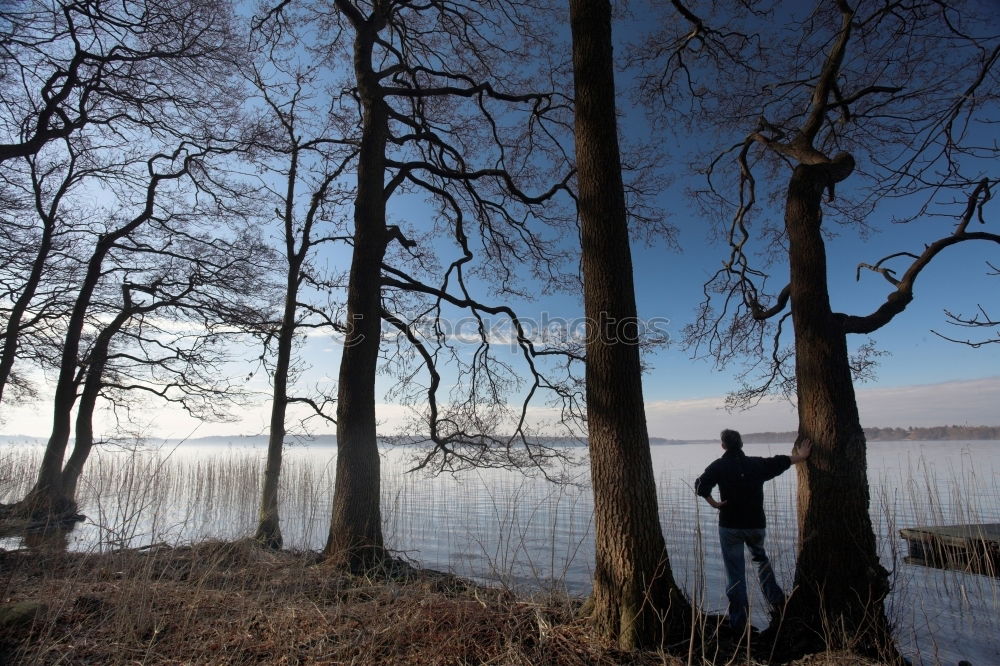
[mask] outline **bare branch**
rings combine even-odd
[[[884,269],[879,269],[882,263],[893,257],[908,256],[915,258],[898,281],[890,281],[896,288],[876,310],[867,316],[842,316],[844,330],[849,333],[870,333],[882,327],[903,311],[912,300],[914,284],[923,269],[943,250],[959,243],[976,240],[988,241],[1000,244],[1000,234],[967,231],[968,224],[975,217],[984,222],[982,210],[991,197],[990,180],[982,179],[969,196],[965,211],[960,217],[953,233],[927,245],[921,254],[897,253],[883,259],[876,263],[873,269],[883,273],[885,277],[889,278]]]

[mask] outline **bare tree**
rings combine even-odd
[[[72,499],[61,496],[59,480],[80,376],[81,346],[86,337],[95,295],[114,280],[104,263],[122,241],[151,220],[164,220],[172,214],[161,206],[166,190],[200,170],[205,151],[184,140],[203,137],[213,124],[227,125],[238,97],[228,85],[232,43],[231,8],[213,0],[194,0],[155,4],[84,0],[53,4],[26,2],[6,17],[0,45],[3,51],[0,160],[7,171],[17,158],[25,158],[37,217],[39,245],[21,283],[13,289],[0,366],[0,388],[8,381],[24,335],[44,328],[37,322],[53,323],[63,339],[58,345],[53,430],[35,487],[19,508],[26,511],[63,513],[72,509]],[[132,218],[112,220],[99,230],[101,213],[113,219],[118,211],[104,211],[87,220],[76,220],[70,199],[87,187],[96,200],[118,200],[141,211]],[[88,260],[56,246],[55,237],[68,250],[94,233],[99,237]],[[51,306],[51,293],[65,294],[74,282],[80,283],[74,297],[54,311]],[[171,191],[174,205],[185,197]],[[67,270],[79,274],[67,281]]]
[[[357,187],[354,198],[353,254],[346,295],[346,332],[338,385],[337,420],[338,458],[331,530],[324,553],[351,566],[368,567],[385,561],[379,505],[379,460],[376,435],[375,378],[379,364],[383,321],[398,331],[397,341],[409,343],[431,377],[426,418],[434,448],[428,457],[461,464],[508,459],[487,454],[495,443],[505,452],[518,443],[531,447],[515,418],[515,436],[503,438],[475,431],[484,423],[470,407],[476,398],[445,412],[437,399],[439,384],[433,347],[416,334],[419,319],[395,308],[408,300],[399,293],[422,294],[430,300],[429,312],[439,312],[442,304],[469,309],[477,318],[490,311],[509,313],[509,307],[487,305],[472,296],[466,281],[474,255],[467,219],[475,220],[482,249],[499,275],[497,291],[509,290],[516,275],[511,263],[527,259],[540,266],[557,260],[544,251],[541,235],[529,227],[530,214],[565,189],[569,174],[561,148],[553,137],[561,122],[548,117],[566,109],[550,94],[512,92],[523,85],[508,37],[523,35],[532,11],[546,8],[543,2],[431,2],[418,5],[390,0],[355,2],[337,0],[325,21],[328,35],[348,35],[349,59],[336,42],[326,45],[327,57],[353,63],[348,87],[357,105]],[[422,225],[429,231],[445,228],[462,254],[447,267],[439,284],[425,282],[434,255],[401,226],[388,223],[387,201],[397,192],[422,192],[436,202],[442,221]],[[277,30],[287,29],[296,6],[287,2],[270,12],[266,20]],[[561,178],[546,178],[530,163],[543,152]],[[516,343],[528,365],[538,352],[524,334],[516,335]],[[417,273],[394,265],[392,259],[412,261]],[[542,192],[529,195],[529,186]]]
[[[49,263],[57,239],[66,242],[59,216],[71,215],[62,200],[85,180],[93,184],[106,165],[132,158],[112,155],[129,152],[128,145],[143,131],[145,138],[178,135],[184,131],[202,134],[206,125],[224,120],[234,100],[224,78],[232,44],[229,7],[213,0],[195,0],[155,4],[98,0],[51,3],[28,1],[5,6],[0,34],[0,163],[4,164],[3,182],[9,185],[23,172],[20,202],[37,211],[38,229],[30,231],[33,261],[11,284],[0,362],[0,400],[13,372],[21,335],[42,329],[34,324],[44,317],[49,296],[37,292],[45,274],[61,270]],[[52,274],[45,284],[69,283]],[[4,197],[16,191],[5,185]]]
[[[596,531],[596,559],[591,617],[598,631],[628,650],[643,646],[661,646],[688,638],[690,605],[674,581],[661,528],[643,403],[639,346],[628,338],[628,327],[637,325],[632,266],[617,130],[611,32],[611,4],[606,0],[570,0],[575,86],[575,126],[585,314],[591,325],[586,346],[586,404]]]
[[[338,137],[337,111],[320,85],[318,67],[302,68],[283,55],[281,39],[254,34],[268,50],[268,61],[248,68],[247,77],[265,106],[264,127],[250,148],[263,173],[263,189],[270,195],[264,205],[274,203],[274,216],[280,228],[278,236],[284,263],[283,307],[269,342],[275,345],[275,356],[270,373],[273,385],[267,454],[256,539],[270,548],[282,547],[278,495],[283,450],[288,432],[288,407],[296,402],[308,405],[319,418],[334,421],[323,409],[331,399],[298,394],[294,389],[294,344],[302,329],[327,326],[332,332],[336,325],[319,301],[309,301],[321,281],[323,270],[313,256],[322,245],[351,239],[342,228],[347,220],[341,219],[354,189],[344,183],[344,172],[357,156],[356,140]]]
[[[936,2],[907,5],[830,0],[788,20],[801,39],[792,45],[765,31],[762,16],[743,11],[752,6],[735,4],[720,19],[725,29],[713,29],[677,2],[671,4],[695,29],[644,63],[669,64],[670,75],[646,77],[645,93],[663,109],[676,111],[686,99],[689,115],[705,126],[742,127],[746,138],[721,153],[707,168],[709,187],[697,194],[711,214],[729,213],[729,257],[706,287],[704,305],[687,334],[695,349],[705,348],[721,362],[749,356],[764,380],[745,387],[736,397],[746,403],[781,388],[797,391],[801,435],[815,442],[814,454],[799,472],[799,546],[794,593],[782,627],[796,631],[812,647],[845,643],[895,659],[895,650],[882,602],[889,589],[888,573],[880,563],[870,518],[865,443],[852,382],[852,370],[867,368],[867,359],[851,362],[846,335],[876,331],[902,312],[912,300],[914,282],[926,265],[945,248],[970,240],[998,241],[999,235],[968,229],[968,224],[987,199],[991,181],[982,179],[996,150],[973,128],[997,93],[996,64],[1000,50],[995,37],[977,35],[973,8]],[[829,301],[825,233],[830,217],[865,228],[890,198],[915,206],[911,218],[925,214],[933,201],[963,191],[968,198],[953,232],[912,253],[895,254],[871,265],[894,286],[883,304],[868,316],[836,312]],[[755,264],[753,249],[763,239],[765,259],[788,259],[789,283],[776,293],[769,291],[767,271]],[[760,209],[783,200],[783,226],[771,226]],[[790,318],[795,335],[794,352],[781,345],[781,334]],[[911,262],[898,279],[888,270],[888,262],[905,258]],[[708,87],[700,77],[718,74],[720,86]],[[785,169],[792,171],[783,192],[776,185]],[[720,184],[732,182],[736,197]],[[794,360],[794,378],[784,367]]]
[[[264,279],[272,262],[270,250],[254,234],[219,228],[223,215],[203,215],[202,222],[210,222],[216,234],[197,233],[190,223],[160,229],[158,234],[143,234],[133,243],[129,238],[118,244],[115,269],[105,269],[105,278],[122,275],[120,304],[91,302],[90,328],[97,332],[81,357],[73,449],[62,470],[62,495],[74,501],[78,479],[96,442],[93,417],[100,399],[128,414],[144,396],[182,408],[201,420],[226,420],[227,406],[240,401],[244,393],[225,366],[237,359],[228,350],[251,333],[260,338],[267,334],[268,292]]]
[[[62,465],[71,430],[71,417],[77,394],[81,343],[95,292],[101,283],[107,269],[105,261],[118,245],[152,221],[164,221],[176,214],[179,202],[175,197],[164,205],[164,192],[170,184],[188,177],[192,170],[197,170],[207,150],[182,143],[172,154],[158,154],[144,161],[146,180],[140,200],[134,203],[140,210],[109,221],[106,228],[98,232],[66,324],[65,338],[62,344],[53,404],[53,428],[42,460],[36,485],[19,504],[18,511],[34,515],[57,515],[71,513],[76,509],[73,500],[62,495]]]

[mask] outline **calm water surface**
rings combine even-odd
[[[510,472],[484,470],[434,477],[408,472],[411,451],[390,448],[383,453],[383,515],[388,546],[417,563],[527,591],[556,589],[584,595],[589,590],[594,553],[592,521],[593,504],[586,461],[568,471],[578,482],[560,485]],[[1000,579],[904,563],[906,547],[897,534],[902,527],[964,523],[1000,523],[1000,442],[877,442],[869,445],[868,467],[872,491],[872,513],[884,565],[894,574],[889,610],[905,653],[918,662],[952,664],[963,658],[975,664],[1000,664]],[[264,448],[174,446],[152,451],[102,451],[91,460],[80,487],[81,510],[89,519],[70,535],[70,547],[79,550],[247,536],[253,532]],[[725,611],[724,576],[717,540],[716,513],[693,494],[692,482],[721,451],[716,444],[653,446],[661,520],[675,576],[690,596],[710,612]],[[335,453],[331,447],[297,447],[287,449],[282,497],[282,528],[287,548],[318,549],[324,545],[328,525]],[[788,591],[794,570],[795,519],[794,470],[767,484],[764,502],[768,516],[768,548],[779,582]],[[0,501],[11,501],[30,483],[36,449],[23,449],[28,471],[0,487]],[[789,445],[746,445],[748,455],[787,453]],[[767,624],[759,591],[751,581],[755,625]],[[571,454],[583,456],[586,449],[570,449]],[[2,547],[16,547],[16,543],[0,541]]]

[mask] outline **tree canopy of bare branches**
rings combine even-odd
[[[879,563],[869,516],[864,440],[852,383],[852,370],[870,370],[871,347],[862,345],[863,358],[850,358],[846,335],[873,332],[903,312],[913,298],[915,281],[929,262],[946,248],[969,241],[998,242],[1000,235],[968,227],[990,196],[996,148],[981,127],[994,121],[1000,43],[971,3],[920,2],[904,6],[897,3],[829,0],[801,8],[716,2],[701,19],[687,4],[671,3],[691,32],[657,36],[663,47],[635,57],[645,68],[641,94],[669,120],[682,108],[691,120],[738,139],[703,151],[705,185],[695,193],[705,213],[727,221],[728,256],[705,287],[705,299],[695,322],[686,331],[689,344],[724,363],[749,358],[748,384],[734,394],[734,404],[747,404],[775,391],[797,394],[801,436],[816,442],[813,455],[799,473],[800,547],[788,627],[835,621],[870,650],[893,652],[881,601],[888,590],[888,575]],[[825,235],[833,221],[863,229],[874,225],[887,209],[907,208],[896,218],[914,219],[959,195],[967,201],[955,207],[955,227],[918,250],[897,253],[862,266],[883,274],[892,288],[871,314],[836,313],[829,300]],[[791,321],[795,349],[781,343]],[[789,279],[771,277],[787,267]],[[770,23],[788,32],[769,32]],[[894,262],[905,262],[897,274]]]
[[[324,60],[345,91],[336,104],[353,110],[350,124],[336,128],[340,138],[353,140],[358,152],[351,167],[356,175],[350,238],[352,255],[343,320],[346,330],[337,397],[338,470],[327,554],[361,566],[384,558],[378,505],[378,470],[374,384],[380,363],[387,363],[403,379],[395,396],[413,407],[431,448],[417,466],[451,469],[469,465],[515,465],[544,459],[543,449],[525,435],[527,402],[547,391],[572,409],[579,389],[550,379],[542,365],[551,356],[554,368],[564,373],[571,350],[536,346],[506,303],[491,303],[482,292],[502,297],[518,293],[519,274],[529,271],[556,284],[568,281],[559,266],[567,257],[554,242],[572,217],[552,212],[548,205],[566,189],[571,173],[562,141],[566,138],[568,101],[535,73],[545,66],[524,65],[526,53],[546,61],[532,24],[547,7],[545,2],[431,2],[419,5],[387,1],[344,2],[326,9],[289,1],[267,11],[254,25],[271,40],[289,39],[303,24],[318,28],[309,48]],[[511,342],[528,373],[519,407],[509,408],[511,389],[522,384],[514,365],[501,354],[486,317],[506,317],[512,329]],[[462,309],[478,321],[478,348],[470,355],[459,352],[441,322],[450,314]],[[403,197],[425,197],[431,209],[393,224],[391,200]],[[461,388],[445,394],[439,366],[447,361],[456,365]]]
[[[48,143],[74,135],[90,125],[114,132],[131,125],[140,125],[168,135],[174,130],[169,120],[181,113],[210,122],[226,107],[226,88],[218,86],[218,76],[230,61],[231,14],[227,4],[213,0],[173,0],[155,3],[119,2],[91,0],[51,3],[29,0],[4,6],[4,19],[0,24],[0,49],[2,53],[0,124],[0,162],[36,154]]]

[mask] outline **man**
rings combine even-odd
[[[773,614],[781,611],[785,602],[785,595],[777,584],[764,547],[766,521],[763,506],[763,483],[787,471],[791,465],[804,461],[811,452],[811,440],[803,440],[796,453],[767,458],[746,456],[742,450],[743,442],[739,432],[726,429],[720,434],[724,455],[710,464],[695,483],[695,491],[719,512],[719,535],[728,582],[727,588],[729,624],[734,631],[741,634],[745,631],[748,621],[748,603],[743,546],[750,549],[752,561],[756,564],[761,588]],[[711,494],[717,484],[720,491],[720,501],[716,501]]]

